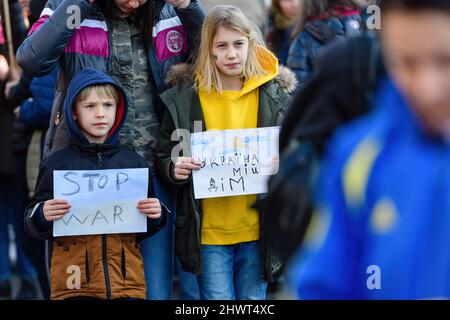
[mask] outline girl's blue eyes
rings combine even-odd
[[[218,48],[223,48],[228,46],[224,44],[220,44],[219,43]],[[240,42],[238,43],[233,44],[238,47],[242,46],[244,44]]]

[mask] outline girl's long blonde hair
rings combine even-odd
[[[242,33],[249,39],[249,47],[247,60],[243,70],[242,78],[247,79],[256,76],[260,76],[268,74],[263,68],[258,58],[258,47],[266,48],[262,35],[257,26],[250,21],[239,8],[232,6],[224,5],[220,5],[213,8],[206,17],[202,27],[200,47],[194,63],[194,70],[197,77],[197,83],[198,87],[209,92],[212,90],[223,91],[223,86],[219,75],[219,71],[215,64],[212,52],[213,44],[213,39],[220,27],[231,29]]]

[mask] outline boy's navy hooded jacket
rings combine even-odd
[[[45,220],[43,213],[43,205],[46,200],[53,199],[53,170],[88,170],[134,168],[148,168],[146,160],[127,147],[118,145],[119,132],[126,118],[127,107],[125,93],[119,85],[106,75],[93,69],[85,69],[73,79],[69,87],[64,107],[70,135],[71,144],[53,154],[42,162],[32,203],[27,207],[25,214],[25,227],[30,234],[36,237],[46,239],[52,239],[52,249],[50,273],[52,299],[64,299],[76,296],[87,296],[107,299],[128,298],[146,298],[146,289],[142,258],[140,254],[137,234],[116,234],[60,237],[52,238],[52,223]],[[72,115],[72,107],[77,96],[84,88],[97,84],[110,84],[116,87],[120,94],[120,101],[117,109],[116,120],[107,139],[104,144],[92,144],[85,138]],[[68,275],[67,268],[72,265],[79,266],[81,270],[81,289],[68,289],[66,283]],[[142,236],[154,233],[164,226],[167,214],[163,212],[162,218],[154,222],[148,221],[148,234],[138,234]],[[149,180],[148,197],[152,197],[154,193],[151,177]]]

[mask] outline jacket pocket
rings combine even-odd
[[[180,260],[181,264],[186,263],[185,261],[187,258],[187,251],[186,253],[187,247],[187,241],[184,237],[185,231],[183,227],[187,219],[187,217],[186,216],[182,216],[177,214],[174,221],[174,225],[175,229],[174,234],[175,252],[177,256]]]
[[[122,238],[121,261],[121,271],[122,281],[125,287],[134,288],[142,288],[145,292],[145,280],[143,260],[140,252],[139,245],[134,236],[132,237],[126,237]]]
[[[53,243],[53,249],[51,262],[50,275],[52,294],[52,299],[71,292],[72,291],[87,289],[90,280],[89,265],[89,260],[86,240],[78,238],[73,239],[55,240]]]
[[[198,255],[199,251],[197,237],[198,239],[197,229],[195,223],[195,219],[193,213],[189,216],[176,216],[174,224],[175,226],[175,251],[181,263],[183,270],[195,273],[198,273],[199,269],[199,257]]]
[[[174,225],[176,227],[182,227],[184,224],[187,218],[186,216],[181,216],[177,215],[175,218]]]

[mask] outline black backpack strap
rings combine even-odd
[[[367,34],[363,36],[358,36],[351,39],[351,44],[353,60],[355,62],[353,72],[353,86],[359,94],[355,95],[354,107],[359,111],[361,108],[369,110],[377,82],[379,73],[380,56],[379,41],[373,36],[367,36]]]

